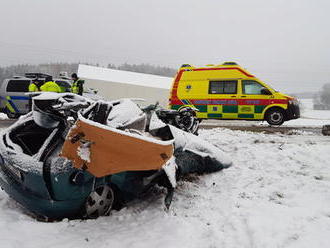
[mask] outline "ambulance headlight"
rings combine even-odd
[[[299,105],[298,100],[294,98],[294,99],[289,100],[289,104],[298,105]]]

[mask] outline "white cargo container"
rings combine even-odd
[[[80,78],[85,80],[85,87],[92,88],[98,90],[98,94],[110,100],[112,99],[125,98],[142,98],[146,100],[146,103],[155,103],[157,100],[162,106],[166,107],[168,103],[169,93],[173,78],[148,74],[125,71],[105,68],[81,64],[80,63],[78,70],[78,75]]]

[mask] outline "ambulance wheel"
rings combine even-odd
[[[267,111],[266,116],[265,118],[268,123],[268,124],[273,125],[278,125],[276,126],[282,125],[285,120],[285,114],[283,110],[279,108],[272,108]]]
[[[8,109],[6,109],[6,113],[9,119],[18,119],[20,115],[18,113],[14,113],[12,112]]]
[[[87,218],[95,219],[99,217],[100,216],[108,215],[110,211],[112,208],[114,201],[114,193],[111,187],[107,185],[101,185],[96,188],[90,194],[87,198],[85,205],[85,213]]]

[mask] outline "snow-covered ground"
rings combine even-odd
[[[311,99],[301,99],[300,101],[301,113],[301,118],[293,120],[288,121],[283,124],[285,126],[300,126],[313,127],[320,126],[328,124],[330,124],[330,111],[328,110],[313,110],[313,100]]]
[[[39,222],[31,217],[2,191],[0,191],[0,247],[131,247],[213,247],[300,247],[330,247],[330,137],[304,132],[290,135],[255,133],[216,128],[201,131],[199,136],[216,145],[230,155],[234,163],[232,167],[217,173],[195,177],[189,180],[179,182],[170,210],[165,212],[163,202],[164,192],[160,189],[142,201],[137,201],[119,212],[113,211],[112,215],[94,220],[79,220],[50,223]],[[307,117],[316,116],[315,123],[324,117],[316,112],[306,108]]]
[[[7,115],[3,113],[0,113],[0,120],[4,120],[8,119]]]

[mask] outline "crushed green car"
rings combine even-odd
[[[128,99],[107,102],[103,101],[95,101],[69,93],[44,93],[33,98],[33,111],[22,117],[10,127],[1,133],[0,142],[0,184],[10,197],[17,201],[39,219],[48,220],[59,220],[65,218],[96,218],[100,216],[109,214],[112,209],[119,209],[147,192],[156,185],[167,188],[167,193],[164,198],[166,208],[170,206],[177,181],[183,175],[190,173],[202,173],[218,171],[231,165],[231,160],[219,149],[198,137],[174,127],[163,123],[154,117],[150,118],[135,104]],[[78,122],[85,122],[118,136],[120,144],[121,139],[131,142],[147,142],[151,143],[150,147],[160,148],[159,154],[146,154],[156,159],[140,163],[130,163],[129,167],[122,166],[114,170],[111,166],[119,163],[108,158],[109,164],[101,164],[96,161],[104,161],[94,156],[97,145],[93,139],[84,134],[84,129],[78,136],[70,136]],[[129,156],[139,162],[139,152],[123,150],[116,151],[119,160]],[[79,144],[78,150],[65,155],[63,147],[66,142],[72,144]],[[100,175],[95,168],[105,169]],[[167,147],[167,154],[162,151],[163,147]],[[157,156],[163,159],[162,163],[157,160]],[[110,144],[113,140],[104,140]],[[137,150],[144,148],[137,145]],[[86,153],[80,152],[83,147]],[[150,124],[146,122],[152,120]]]

